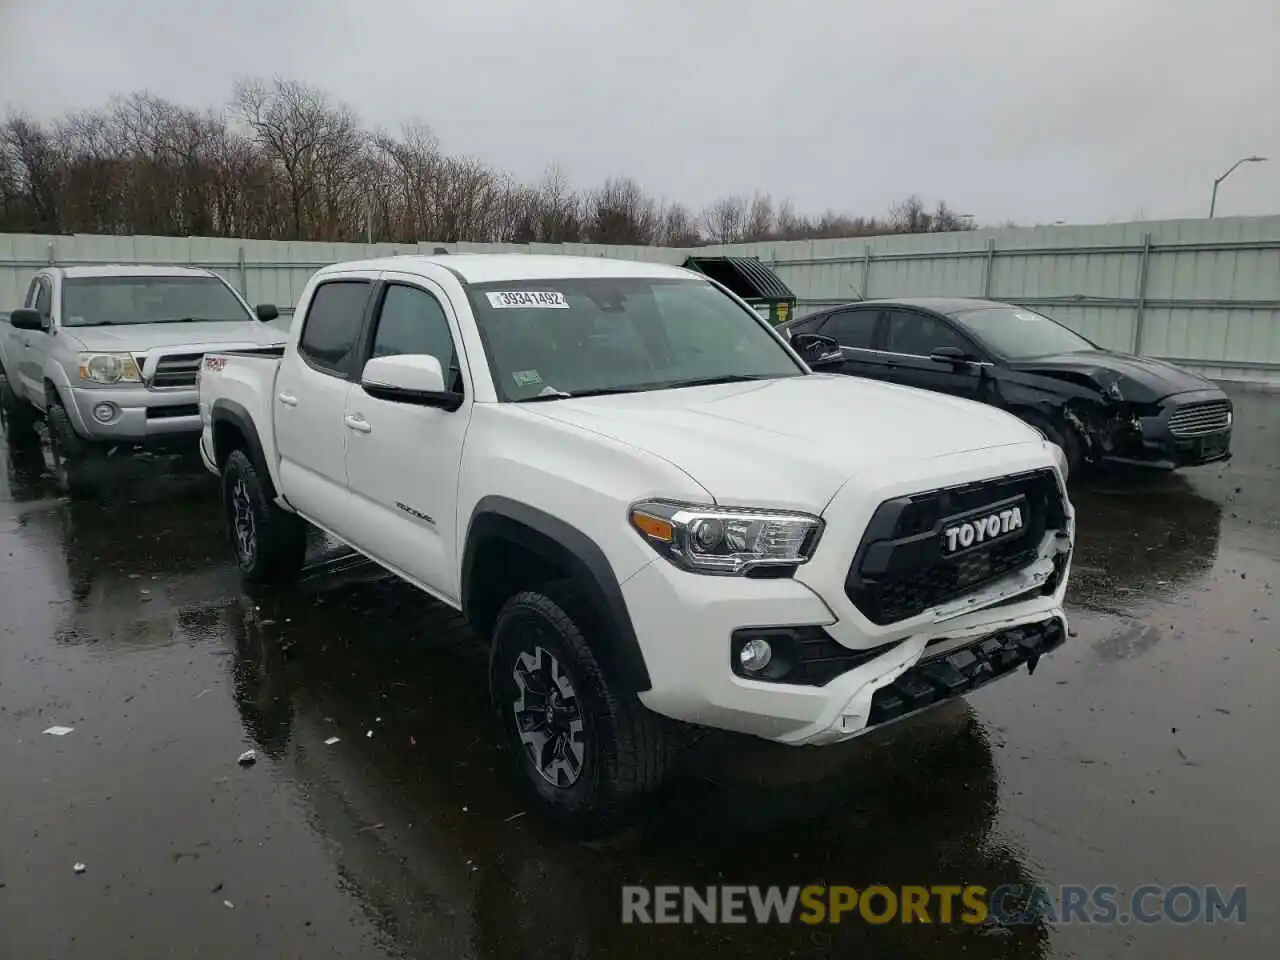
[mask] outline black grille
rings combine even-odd
[[[1057,480],[1052,470],[1042,470],[885,501],[876,511],[851,566],[845,585],[850,600],[871,622],[882,625],[908,619],[935,605],[959,598],[986,583],[1030,564],[1046,530],[1061,527],[1066,517]],[[1025,497],[1024,524],[1020,534],[947,557],[943,552],[941,531],[948,522],[966,514],[995,507]]]
[[[1168,425],[1171,433],[1177,438],[1190,438],[1223,431],[1228,428],[1231,409],[1231,404],[1228,399],[1187,404],[1179,407],[1170,415]]]
[[[180,404],[157,407],[148,407],[146,411],[147,419],[166,419],[199,415],[199,404]]]
[[[1062,621],[1054,618],[1048,620],[995,633],[943,656],[921,662],[903,673],[891,684],[878,690],[873,696],[868,726],[878,725],[931,705],[951,699],[1012,671],[1024,663],[1032,670],[1039,658],[1062,644],[1066,638]]]
[[[162,356],[158,361],[150,383],[153,388],[165,388],[190,387],[195,385],[197,372],[202,362],[203,354],[179,354]]]

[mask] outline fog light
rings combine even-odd
[[[767,641],[759,637],[748,640],[739,651],[739,663],[743,670],[749,673],[758,673],[767,667],[771,661],[772,655],[771,647]]]
[[[104,402],[95,405],[92,412],[95,419],[104,424],[112,421],[117,416],[117,407],[113,404]]]

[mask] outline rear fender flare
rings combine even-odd
[[[218,424],[228,424],[234,427],[244,438],[248,454],[266,488],[265,492],[270,500],[278,499],[279,493],[256,427],[247,409],[235,401],[220,399],[214,401],[209,417],[213,428],[215,448],[210,454],[220,471],[225,462],[226,455],[217,450]]]

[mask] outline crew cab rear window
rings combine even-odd
[[[326,282],[318,286],[314,291],[308,308],[298,346],[299,353],[314,366],[340,374],[346,374],[346,365],[354,350],[360,333],[371,285],[369,280],[344,280]]]

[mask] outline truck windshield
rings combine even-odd
[[[801,376],[805,372],[759,319],[706,281],[696,279],[586,278],[471,284],[468,291],[499,396],[510,401],[633,392],[721,382]]]
[[[215,277],[124,276],[67,278],[63,284],[62,305],[63,325],[69,327],[105,325],[208,321],[213,322],[248,322],[254,319],[227,286]]]

